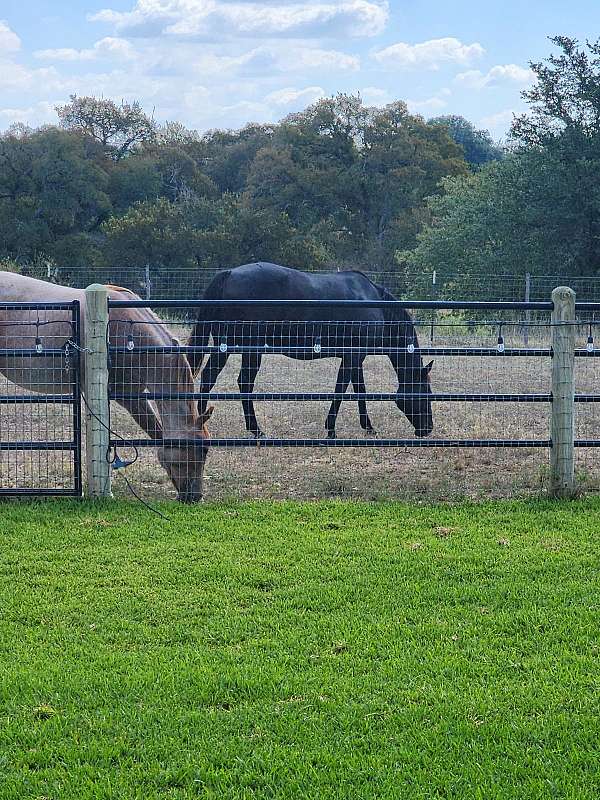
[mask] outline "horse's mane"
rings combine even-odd
[[[136,293],[131,290],[127,288],[111,284],[105,284],[105,288],[116,291],[123,292],[130,294],[139,299],[142,299]]]

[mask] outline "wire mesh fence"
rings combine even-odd
[[[256,320],[208,312],[206,301],[148,303],[117,292],[111,301],[107,334],[110,402],[110,453],[115,476],[125,474],[138,492],[150,498],[198,499],[203,478],[206,498],[303,498],[328,497],[436,499],[519,496],[542,490],[548,479],[553,329],[549,302],[478,307],[476,320],[468,317],[473,309],[446,303],[433,323],[423,302],[398,303],[395,319],[376,317],[378,302],[315,311],[309,320],[304,307],[293,320],[270,319],[265,307]],[[81,494],[81,427],[78,304],[4,304],[0,308],[0,493]],[[575,423],[577,476],[586,486],[599,487],[598,378],[597,322],[583,317],[575,323]],[[117,477],[113,485],[116,493],[128,491]],[[202,305],[201,325],[190,324]],[[523,346],[523,325],[528,324],[528,346]],[[596,312],[586,303],[580,313]],[[524,321],[531,310],[539,317]]]
[[[489,319],[467,320],[454,317],[435,321],[434,345],[429,342],[431,321],[416,314],[409,322],[304,319],[290,322],[257,320],[211,318],[203,312],[203,334],[183,320],[178,305],[161,306],[162,324],[183,346],[172,344],[173,352],[183,353],[199,370],[193,393],[168,388],[145,395],[152,402],[170,402],[176,398],[197,402],[200,411],[216,407],[209,424],[211,438],[204,477],[206,498],[249,497],[418,497],[423,500],[470,496],[507,496],[541,490],[548,474],[551,332],[550,320],[530,322],[530,346],[522,347],[522,320],[513,320],[514,309],[489,309]],[[137,431],[116,408],[111,423],[125,442],[113,441],[129,461],[135,444],[139,456],[127,473],[148,497],[168,496],[173,490]],[[125,346],[113,349],[113,357],[144,353],[150,362],[155,355],[130,328]]]
[[[82,495],[81,450],[81,424],[79,352],[80,330],[80,304],[30,304],[14,303],[0,303],[0,495]]]
[[[540,275],[528,273],[516,267],[513,273],[501,273],[488,276],[466,272],[457,273],[444,269],[427,272],[410,270],[405,265],[393,270],[373,268],[361,269],[371,280],[385,287],[399,299],[442,300],[468,299],[476,301],[546,301],[554,287],[562,285],[573,287],[579,300],[600,303],[600,276],[585,276],[568,274]],[[33,276],[67,286],[82,288],[95,282],[126,287],[146,299],[171,299],[184,300],[202,297],[207,287],[221,269],[225,269],[228,265],[222,267],[168,268],[157,265],[138,267],[115,265],[108,267],[64,267],[49,265],[24,269]]]

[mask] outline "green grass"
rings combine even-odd
[[[341,503],[261,503],[206,505],[194,508],[164,505],[172,520],[166,523],[133,503],[87,504],[0,504],[0,799],[309,798],[596,798],[600,796],[599,500],[564,503],[541,502],[448,506]]]

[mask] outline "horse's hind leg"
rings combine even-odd
[[[261,364],[262,355],[255,353],[244,353],[242,359],[242,363],[238,379],[238,385],[241,393],[253,393],[255,380]],[[253,402],[250,398],[243,398],[242,403],[245,420],[246,430],[258,438],[265,436],[259,426],[255,413]]]
[[[366,401],[364,397],[359,397],[358,402],[359,417],[361,428],[368,433],[375,435],[376,431],[373,427],[368,414]],[[352,380],[354,391],[358,394],[366,394],[366,387],[364,378],[363,365],[361,360],[360,366],[353,370]]]
[[[335,389],[334,391],[336,395],[341,395],[345,393],[351,378],[352,372],[351,366],[343,359],[342,360],[338,372]],[[342,400],[341,396],[333,399],[327,416],[325,425],[328,438],[332,439],[336,438],[335,427],[337,417]]]
[[[198,389],[199,393],[208,393],[213,387],[220,373],[226,364],[229,354],[220,352],[214,353],[213,351],[200,374],[200,385]],[[198,401],[198,411],[201,416],[206,412],[208,398],[204,397]]]

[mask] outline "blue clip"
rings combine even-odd
[[[113,470],[116,470],[130,466],[134,462],[131,460],[124,460],[117,456],[116,456],[112,463]]]

